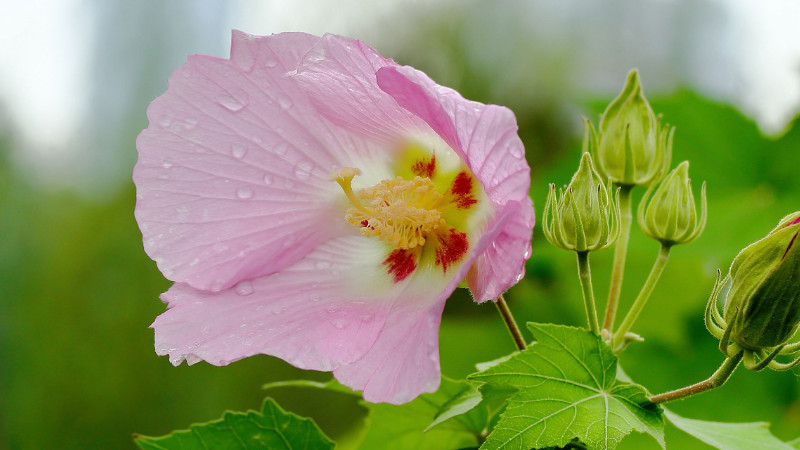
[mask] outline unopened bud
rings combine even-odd
[[[604,178],[620,185],[647,185],[663,174],[670,165],[671,155],[671,141],[673,128],[661,124],[644,95],[640,84],[638,71],[634,69],[629,72],[624,88],[617,98],[611,102],[601,117],[597,133],[591,125],[591,135],[593,139],[594,156],[598,171]]]
[[[800,224],[800,211],[784,218],[778,226],[764,238],[752,244],[741,251],[734,260],[730,270],[731,286],[726,299],[724,316],[731,329],[730,338],[745,349],[756,350],[783,345],[796,331],[800,322]]]
[[[598,250],[612,245],[619,234],[620,213],[618,202],[610,185],[606,185],[593,167],[591,156],[585,152],[581,159],[579,168],[568,186],[556,192],[555,185],[551,184],[545,207],[544,234],[552,244],[564,249],[579,252]]]
[[[660,183],[651,185],[640,202],[638,210],[638,221],[644,233],[648,236],[659,241],[665,245],[673,245],[691,242],[701,234],[706,224],[707,206],[705,183],[701,187],[701,208],[699,216],[696,206],[688,173],[689,165],[688,161],[684,161],[664,178]]]

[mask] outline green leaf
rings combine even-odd
[[[647,432],[664,447],[664,421],[659,407],[648,402],[645,389],[638,385],[616,380],[617,359],[609,347],[596,335],[586,330],[559,325],[529,323],[528,327],[538,342],[508,360],[485,371],[474,374],[468,378],[486,383],[489,388],[495,385],[512,387],[518,390],[508,401],[508,405],[499,422],[482,447],[486,449],[560,447],[567,445],[576,438],[592,449],[613,449],[623,437],[632,431]]]
[[[800,437],[798,438],[793,440],[787,443],[791,446],[791,447],[796,449],[800,449]]]
[[[162,450],[223,449],[332,449],[335,445],[319,429],[313,421],[284,411],[271,399],[267,398],[264,402],[261,411],[235,412],[225,412],[221,419],[205,423],[192,425],[189,430],[175,431],[168,435],[159,437],[135,436],[134,441],[142,450]]]
[[[722,450],[749,450],[753,449],[766,450],[790,450],[794,447],[789,443],[785,443],[770,433],[768,428],[769,424],[764,422],[742,423],[732,423],[714,422],[685,418],[665,409],[664,414],[671,423],[681,430],[710,445]]]
[[[487,424],[488,418],[487,409],[474,406],[476,388],[466,381],[456,381],[443,377],[439,390],[435,393],[425,394],[410,402],[402,405],[376,404],[362,403],[371,410],[369,418],[370,425],[360,449],[403,450],[413,448],[428,449],[432,450],[477,447],[480,443],[480,436]]]

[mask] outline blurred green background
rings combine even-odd
[[[800,19],[799,9],[780,10],[789,2],[767,1],[749,13],[743,2],[688,1],[606,2],[482,2],[348,1],[334,18],[318,2],[121,2],[91,3],[62,0],[54,10],[69,12],[72,34],[43,33],[44,40],[20,29],[46,25],[45,3],[0,7],[4,22],[0,120],[0,448],[133,448],[131,433],[157,435],[219,417],[224,409],[242,410],[260,407],[265,382],[292,378],[327,379],[327,374],[302,372],[270,356],[254,357],[220,368],[204,364],[176,367],[154,353],[150,323],[165,307],[157,298],[169,285],[145,254],[133,213],[135,191],[129,176],[136,157],[134,138],[146,125],[146,104],[166,89],[167,76],[192,52],[228,56],[230,27],[261,35],[292,29],[321,33],[328,30],[360,37],[399,62],[417,67],[470,99],[509,106],[516,113],[533,172],[532,195],[540,217],[548,182],[567,183],[579,160],[582,115],[595,119],[621,87],[628,69],[637,66],[654,109],[677,127],[673,164],[689,158],[696,190],[702,180],[708,181],[709,223],[697,242],[675,248],[659,285],[634,329],[647,340],[630,347],[620,359],[630,376],[657,393],[707,378],[721,361],[716,342],[704,329],[701,315],[718,267],[724,271],[741,248],[763,235],[785,214],[800,209],[800,123],[788,120],[798,109],[800,44],[779,34],[786,20]],[[800,436],[800,382],[795,373],[739,371],[724,388],[671,406],[686,417],[723,421],[770,421],[775,435],[787,440]],[[584,319],[573,255],[548,246],[537,226],[526,278],[507,294],[519,322],[534,321],[583,325]],[[492,305],[475,305],[463,291],[449,301],[441,327],[442,372],[456,378],[472,372],[475,363],[499,357],[515,349]],[[633,299],[659,249],[634,225],[623,294],[623,307]],[[37,106],[25,90],[48,92],[43,83],[58,84],[72,66],[81,88],[46,96],[43,111],[63,111],[66,133],[20,105]],[[348,433],[343,405],[320,410],[305,397],[285,396],[280,404],[301,414],[314,412],[330,434]],[[41,56],[71,42],[81,58],[63,57],[65,73],[43,66],[22,85],[15,85],[13,73],[31,71],[30,62],[59,63]],[[592,254],[597,298],[605,299],[612,251]],[[669,427],[666,440],[670,449],[711,448]],[[657,448],[650,438],[632,435],[621,448]],[[8,60],[12,41],[18,43],[19,59]],[[766,57],[756,43],[772,43]]]

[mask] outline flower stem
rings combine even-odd
[[[614,323],[620,297],[626,257],[629,238],[632,220],[632,212],[631,191],[634,185],[621,185],[619,193],[620,221],[620,233],[615,246],[612,274],[609,290],[608,299],[603,324],[603,328],[613,333]]]
[[[634,302],[614,336],[612,348],[617,351],[624,347],[625,335],[631,328],[643,309],[663,271],[667,263],[671,246],[662,243],[659,252],[658,256],[642,288]]]
[[[597,314],[594,293],[591,278],[591,272],[589,262],[589,251],[576,252],[577,256],[578,272],[581,285],[585,309],[586,311],[588,324],[591,331],[599,335],[600,331]]]
[[[738,366],[743,356],[743,351],[740,351],[733,356],[726,359],[713,375],[706,380],[680,389],[652,396],[648,399],[653,403],[664,403],[680,399],[722,386],[730,377]]]
[[[501,294],[495,304],[500,314],[504,321],[506,326],[518,349],[521,351],[527,348],[526,342],[502,294]]]

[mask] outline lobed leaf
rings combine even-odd
[[[180,430],[161,437],[135,436],[134,441],[142,450],[171,450],[216,449],[270,449],[313,450],[333,449],[334,443],[324,435],[313,421],[284,411],[271,399],[267,398],[264,402],[261,411],[235,412],[225,412],[221,419],[193,425],[187,430]]]
[[[440,387],[435,393],[425,394],[408,403],[399,405],[363,403],[371,410],[369,417],[370,424],[360,449],[401,450],[415,448],[435,450],[476,447],[480,444],[481,436],[488,423],[487,409],[483,407],[476,407],[480,397],[473,385],[463,380],[456,381],[443,377]]]
[[[732,423],[714,422],[685,418],[665,409],[664,413],[667,419],[679,429],[704,442],[721,450],[749,450],[753,449],[766,450],[792,450],[792,443],[785,443],[770,433],[766,422],[741,423]]]
[[[569,445],[577,439],[591,449],[612,449],[631,431],[645,432],[653,436],[664,448],[664,423],[661,408],[648,402],[646,390],[642,386],[617,380],[617,359],[609,347],[596,335],[586,330],[561,325],[528,323],[528,327],[538,342],[508,360],[468,377],[486,384],[481,389],[501,386],[512,387],[518,391],[510,398],[500,420],[481,448],[488,449],[562,447]]]

